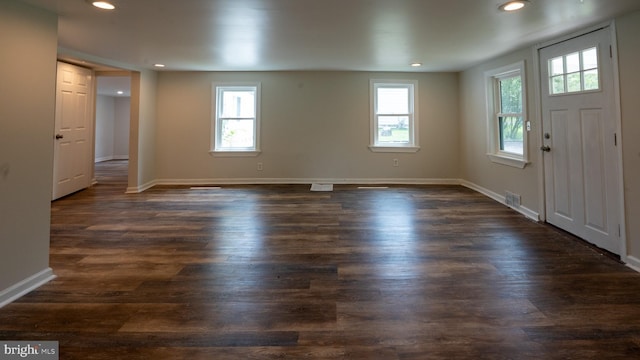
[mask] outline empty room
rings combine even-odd
[[[640,176],[640,71],[640,3],[636,0],[450,0],[239,0],[179,1],[0,0],[0,358],[121,359],[626,359],[640,356]]]

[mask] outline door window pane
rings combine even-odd
[[[573,53],[566,56],[566,71],[567,73],[571,73],[580,71],[580,56],[578,52],[574,53]]]
[[[553,95],[598,90],[599,86],[598,55],[598,47],[592,47],[581,51],[550,59],[548,63],[549,69],[549,93]]]
[[[550,73],[552,76],[557,75],[565,74],[564,67],[563,57],[559,57],[550,60]]]
[[[584,72],[584,90],[595,90],[599,89],[599,82],[598,69],[592,69],[594,70],[589,70]]]
[[[564,75],[559,75],[561,76],[556,76],[551,78],[551,93],[554,94],[560,94],[565,93],[565,90]]]
[[[578,73],[567,74],[567,92],[577,92],[581,91],[582,87],[581,86],[581,75],[578,71]]]
[[[598,63],[597,50],[596,48],[593,48],[585,50],[582,52],[583,56],[583,68],[586,70],[593,69],[597,69],[598,67]]]

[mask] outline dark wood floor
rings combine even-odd
[[[337,186],[333,192],[309,192],[309,186],[226,186],[221,189],[193,190],[186,187],[155,187],[141,194],[125,195],[124,162],[109,162],[98,165],[98,185],[52,204],[51,265],[58,278],[0,310],[0,340],[59,340],[62,359],[625,359],[640,358],[640,275],[557,229],[531,222],[515,212],[475,192],[459,186],[409,186],[362,190],[352,186]]]

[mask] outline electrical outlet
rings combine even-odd
[[[399,162],[398,159],[393,159],[393,165],[394,167],[398,167],[399,166]]]
[[[257,165],[257,171],[262,171],[263,169],[263,164],[262,162],[258,162]]]

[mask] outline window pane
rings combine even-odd
[[[378,142],[408,143],[409,143],[409,116],[378,116]]]
[[[578,92],[582,90],[581,81],[581,73],[577,73],[567,74],[567,92]]]
[[[599,86],[598,69],[593,69],[595,70],[589,70],[584,72],[584,90],[598,90]]]
[[[221,147],[226,148],[254,148],[254,120],[222,120],[221,122],[222,129],[221,130]]]
[[[560,75],[565,73],[564,70],[563,57],[559,57],[552,59],[549,61],[550,65],[550,70],[549,68],[550,73],[552,76],[556,75]]]
[[[551,78],[551,94],[560,94],[565,93],[564,75],[560,75]]]
[[[500,113],[522,113],[522,85],[521,76],[508,78],[499,80],[500,92],[500,102],[501,106]]]
[[[523,123],[523,117],[499,117],[500,146],[500,150],[511,153],[522,155],[524,154]]]
[[[583,69],[586,70],[593,69],[597,69],[598,65],[597,48],[593,48],[585,50],[582,52],[583,60]]]
[[[377,114],[409,114],[409,89],[405,87],[406,88],[377,88]]]
[[[568,73],[577,72],[581,70],[580,67],[580,58],[579,53],[575,52],[577,53],[570,54],[566,56],[566,72]]]
[[[255,92],[251,90],[242,91],[238,90],[224,90],[222,94],[222,101],[220,113],[220,117],[229,118],[250,118],[255,117]]]

